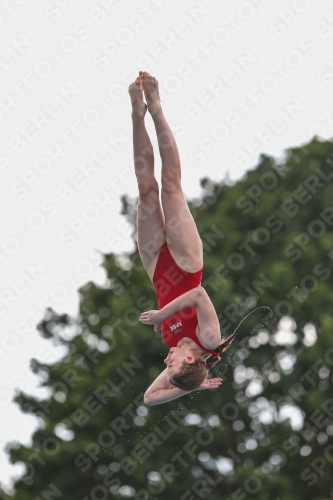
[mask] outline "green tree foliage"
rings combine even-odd
[[[144,391],[163,368],[163,357],[168,350],[153,329],[138,322],[140,312],[157,307],[154,291],[136,250],[121,266],[115,254],[105,254],[103,264],[108,280],[101,288],[90,282],[80,289],[80,317],[75,319],[48,309],[38,329],[44,337],[65,346],[67,354],[58,362],[52,365],[32,360],[31,367],[41,378],[41,385],[50,389],[49,399],[41,401],[21,392],[14,398],[22,411],[38,416],[41,427],[33,434],[31,447],[11,442],[7,449],[12,463],[24,462],[27,472],[15,482],[14,500],[61,498],[81,500],[119,498],[151,499],[155,498],[194,499],[319,500],[333,498],[333,399],[331,387],[333,359],[332,313],[333,221],[333,144],[315,139],[305,146],[288,150],[283,161],[262,155],[256,168],[234,185],[229,182],[214,183],[208,179],[202,179],[203,197],[189,203],[203,241],[205,266],[202,283],[210,296],[218,313],[223,337],[230,334],[247,312],[257,306],[266,305],[273,309],[274,317],[265,328],[253,330],[254,324],[244,322],[235,340],[213,372],[225,380],[217,390],[196,392],[167,404],[146,408],[142,399]],[[123,214],[132,222],[134,236],[136,201],[123,198]],[[298,423],[287,416],[290,406],[299,416]]]

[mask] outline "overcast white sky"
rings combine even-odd
[[[95,251],[120,253],[132,251],[131,229],[120,214],[120,196],[126,193],[133,197],[137,196],[136,180],[133,171],[130,105],[127,89],[142,69],[156,76],[160,84],[164,113],[174,131],[181,157],[183,190],[188,198],[201,196],[199,181],[205,175],[219,182],[227,175],[234,180],[241,178],[247,170],[255,168],[260,152],[281,158],[286,148],[303,144],[316,135],[329,140],[333,127],[333,8],[330,0],[252,0],[248,1],[188,0],[103,1],[89,0],[6,0],[0,4],[1,47],[0,52],[0,120],[1,132],[0,159],[2,208],[0,250],[1,275],[0,298],[1,331],[0,342],[0,406],[3,423],[0,433],[0,481],[9,486],[11,476],[21,469],[10,466],[2,447],[12,439],[28,443],[36,420],[21,413],[11,401],[16,388],[39,394],[36,378],[30,373],[29,362],[32,357],[51,362],[59,355],[50,342],[41,340],[35,327],[48,305],[58,312],[76,313],[78,308],[77,288],[89,280],[102,284],[106,276],[99,267],[101,259]],[[147,125],[155,149],[156,175],[160,179],[160,164],[152,121],[147,113]]]

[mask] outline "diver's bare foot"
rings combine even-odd
[[[160,102],[160,98],[158,88],[158,81],[152,76],[149,73],[140,71],[139,74],[142,79],[142,85],[149,111],[152,116],[162,109]]]
[[[143,118],[147,110],[147,104],[143,100],[143,90],[142,81],[141,77],[137,77],[135,81],[130,85],[128,90],[130,95],[132,106],[132,117]]]

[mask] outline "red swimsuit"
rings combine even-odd
[[[159,310],[176,298],[190,290],[200,285],[203,271],[203,267],[199,272],[191,273],[185,271],[179,267],[173,258],[166,243],[161,247],[153,278],[153,284],[158,304]],[[200,343],[196,334],[196,328],[198,321],[195,305],[193,306],[176,312],[161,323],[162,340],[171,348],[177,346],[178,341],[184,337],[188,337],[195,341],[198,346],[212,354],[219,355],[216,351],[205,349]]]

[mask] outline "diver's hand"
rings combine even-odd
[[[145,312],[141,313],[139,320],[139,321],[143,323],[143,324],[154,325],[154,331],[157,332],[162,321],[159,310],[152,310]]]
[[[223,379],[219,378],[212,378],[208,379],[205,379],[203,383],[197,388],[197,390],[210,389],[216,388],[222,384]]]

